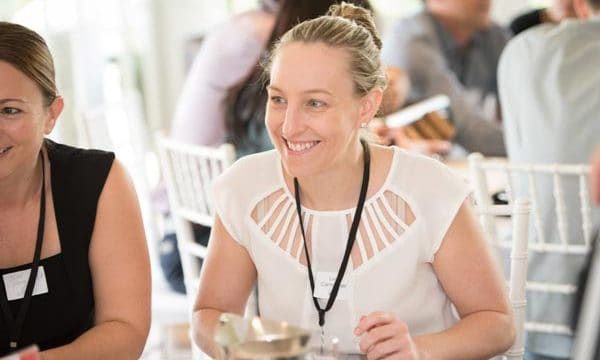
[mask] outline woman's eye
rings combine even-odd
[[[0,110],[0,113],[4,115],[15,115],[20,113],[22,111],[18,109],[10,107],[5,107]]]
[[[312,99],[308,101],[309,106],[315,108],[322,108],[325,104],[325,103],[319,100],[313,99]]]
[[[270,98],[271,102],[275,103],[276,104],[280,104],[285,103],[285,101],[282,97],[278,96],[271,96]]]

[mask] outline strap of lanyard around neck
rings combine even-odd
[[[33,261],[23,300],[21,304],[15,321],[9,306],[4,281],[0,281],[0,288],[5,293],[0,295],[0,305],[7,324],[10,331],[9,346],[14,349],[18,347],[18,342],[27,312],[29,308],[38,271],[44,234],[45,214],[46,203],[45,198],[45,162],[43,153],[40,152],[41,157],[42,175],[42,187],[40,197],[40,207],[36,243]]]
[[[370,171],[370,153],[368,144],[365,140],[361,139],[361,143],[363,148],[364,161],[363,176],[361,188],[359,197],[349,234],[342,262],[325,308],[321,308],[320,304],[314,294],[315,287],[313,273],[309,254],[307,246],[305,231],[302,218],[300,196],[299,185],[296,177],[294,180],[294,188],[297,214],[299,219],[301,232],[303,240],[304,249],[306,256],[309,281],[311,286],[313,302],[319,317],[319,326],[323,327],[325,323],[325,313],[331,309],[335,301],[342,281],[345,273],[356,236],[362,213],[369,183]]]

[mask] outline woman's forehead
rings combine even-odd
[[[344,49],[319,43],[294,42],[283,46],[275,57],[271,69],[271,85],[284,90],[288,87],[296,89],[328,89],[338,92],[345,87],[352,89],[352,79],[350,68],[349,55]]]
[[[28,98],[36,96],[39,90],[35,82],[11,64],[5,61],[0,60],[0,98],[13,97],[21,98],[26,97]]]

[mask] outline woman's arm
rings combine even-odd
[[[489,358],[493,355],[506,351],[514,342],[515,334],[511,309],[505,289],[505,283],[492,254],[483,232],[470,206],[465,202],[461,207],[446,235],[444,240],[434,259],[433,266],[439,280],[445,291],[455,306],[461,318],[457,324],[444,332],[415,338],[418,349],[434,359],[474,359]]]
[[[217,357],[218,351],[213,340],[215,327],[221,313],[228,312],[243,314],[246,302],[256,281],[257,272],[253,262],[245,248],[235,241],[227,231],[217,215],[212,229],[207,257],[203,263],[198,294],[194,307],[192,322],[192,335],[195,342],[206,353],[213,358]]]
[[[412,337],[407,326],[395,314],[376,312],[361,318],[355,332],[357,336],[363,335],[359,348],[371,359],[389,358],[401,356],[408,359],[485,359],[505,351],[514,343],[515,335],[512,316],[507,296],[504,289],[504,284],[479,225],[466,201],[461,207],[448,231],[440,248],[436,254],[433,264],[438,279],[459,313],[461,320],[452,327],[439,333]]]
[[[148,334],[150,323],[150,269],[143,224],[137,198],[133,186],[122,165],[115,159],[99,199],[94,228],[90,244],[89,259],[93,284],[95,307],[95,326],[70,344],[43,352],[42,359],[137,359],[141,354]]]

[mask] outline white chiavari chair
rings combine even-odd
[[[207,253],[207,248],[195,241],[193,228],[194,224],[212,227],[214,218],[214,209],[210,201],[210,190],[213,180],[235,161],[235,150],[232,144],[224,144],[217,148],[186,144],[158,136],[157,141],[159,150],[161,167],[165,180],[171,213],[174,223],[188,302],[188,311],[191,319],[192,310],[199,283],[200,267],[199,259],[204,259]],[[204,356],[196,346],[192,346],[192,355],[194,359],[200,359]]]
[[[483,207],[493,206],[488,185],[492,176],[501,176],[505,178],[507,197],[510,204],[516,189],[520,193],[517,195],[529,197],[531,204],[531,218],[532,226],[528,248],[530,258],[538,254],[556,256],[580,256],[582,264],[591,248],[592,226],[590,199],[587,180],[590,168],[585,165],[512,163],[506,160],[486,159],[480,154],[476,153],[469,156],[469,162],[475,193],[476,202]],[[549,282],[533,279],[530,273],[526,288],[531,293],[557,294],[561,296],[574,296],[577,291],[577,283],[573,282]],[[573,331],[568,324],[545,321],[526,321],[525,329],[528,334],[532,332],[572,336]],[[497,220],[490,216],[483,215],[482,222],[485,230],[500,248],[510,247],[510,241],[503,237]],[[548,213],[554,219],[551,223],[543,220],[548,219]],[[565,313],[571,309],[563,309]],[[573,219],[581,220],[576,223]],[[550,242],[549,237],[555,240]],[[520,186],[519,190],[514,188]]]
[[[499,358],[506,359],[523,359],[524,355],[524,343],[526,311],[526,292],[527,264],[528,252],[527,248],[529,232],[529,218],[531,210],[529,200],[522,198],[518,198],[513,204],[507,205],[478,204],[475,208],[477,214],[490,222],[495,218],[510,216],[512,220],[511,235],[511,243],[503,244],[510,249],[510,270],[507,283],[508,287],[509,297],[513,313],[516,335],[515,342],[507,352]]]
[[[162,170],[164,174],[170,208],[173,217],[181,259],[184,277],[184,281],[187,291],[192,297],[189,301],[193,302],[198,283],[200,269],[198,259],[204,259],[208,249],[195,241],[192,224],[196,224],[211,227],[214,219],[214,210],[210,200],[210,188],[213,180],[232,164],[235,158],[235,151],[233,145],[225,144],[217,148],[186,144],[159,136],[158,141]]]
[[[600,305],[600,274],[600,250],[599,245],[597,242],[595,252],[590,262],[590,268],[583,302],[579,318],[575,342],[573,359],[580,360],[597,360],[600,352]]]

